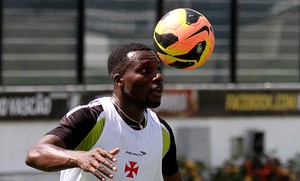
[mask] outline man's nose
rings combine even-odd
[[[156,81],[162,82],[163,80],[163,76],[161,72],[157,72],[155,77],[154,78],[155,82]]]

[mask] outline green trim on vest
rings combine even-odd
[[[93,128],[88,134],[75,149],[75,150],[79,150],[88,151],[94,146],[99,139],[103,131],[106,119],[104,118],[103,118],[97,122]],[[163,145],[162,157],[164,158],[164,157],[169,150],[170,146],[170,137],[169,133],[166,129],[162,127]]]
[[[97,122],[93,128],[88,134],[75,149],[76,150],[80,150],[87,151],[91,149],[96,143],[100,137],[103,131],[105,123],[106,118],[103,118]]]
[[[164,157],[169,150],[170,146],[170,141],[171,143],[170,138],[170,136],[168,131],[162,127],[163,144],[163,156],[162,154],[163,158],[164,158]]]

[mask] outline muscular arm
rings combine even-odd
[[[26,164],[37,169],[45,171],[55,171],[69,168],[76,167],[76,158],[73,158],[77,155],[73,153],[75,151],[71,151],[65,150],[65,145],[63,141],[58,136],[52,135],[47,135],[44,137],[39,141],[30,149],[26,158]]]
[[[164,176],[164,181],[184,181],[180,171],[179,169],[174,175],[168,176]]]
[[[112,179],[113,176],[111,172],[116,170],[116,167],[112,164],[117,160],[114,156],[119,152],[119,148],[109,151],[98,148],[93,149],[89,151],[75,151],[74,149],[88,133],[90,129],[92,129],[96,121],[97,115],[101,113],[102,107],[98,106],[88,107],[90,106],[82,106],[84,107],[79,107],[71,111],[64,117],[60,121],[57,127],[50,131],[33,146],[29,151],[25,161],[27,165],[40,170],[47,171],[56,171],[70,168],[79,167],[83,170],[92,173],[101,180],[105,180],[102,174]]]
[[[65,169],[70,168],[79,167],[85,171],[93,173],[97,177],[102,180],[105,180],[103,176],[100,173],[100,172],[110,178],[113,178],[113,175],[104,167],[106,167],[115,172],[117,168],[113,164],[113,162],[116,162],[116,158],[114,157],[119,151],[119,149],[108,151],[98,148],[92,150],[88,152],[80,151],[66,150],[64,142],[58,136],[52,135],[46,135],[32,147],[29,151],[25,161],[27,165],[40,170],[47,171],[56,171]]]

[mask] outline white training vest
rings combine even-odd
[[[116,148],[121,148],[120,152],[116,155],[117,161],[114,165],[117,166],[117,172],[110,171],[114,174],[114,179],[107,178],[108,181],[163,181],[162,170],[162,152],[163,148],[162,127],[155,113],[148,109],[144,116],[147,120],[147,126],[142,130],[135,130],[128,126],[122,119],[117,112],[109,97],[98,99],[100,104],[102,104],[104,110],[100,115],[98,119],[106,118],[105,125],[102,133],[96,144],[91,148],[100,147],[107,150],[112,150]],[[60,181],[97,181],[98,179],[90,173],[85,172],[79,168],[74,168],[62,171]]]

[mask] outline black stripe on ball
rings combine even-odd
[[[161,35],[155,32],[155,37],[157,41],[162,47],[166,49],[167,48],[177,42],[178,42],[178,37],[175,35],[171,33],[165,34],[163,34]]]

